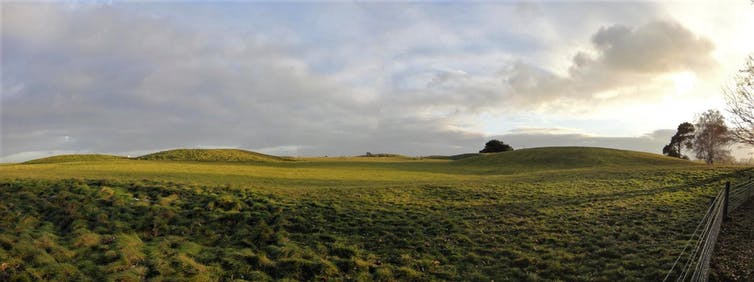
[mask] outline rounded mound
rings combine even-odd
[[[462,154],[446,156],[442,155],[434,155],[425,157],[425,158],[430,159],[451,160],[459,160],[463,159],[476,157],[480,155],[479,153],[465,153],[467,154]]]
[[[269,155],[238,149],[177,149],[173,150],[163,151],[138,157],[137,159],[144,160],[160,160],[183,161],[195,161],[218,162],[222,162],[273,161],[280,161],[286,159],[276,156]]]
[[[455,163],[470,165],[485,165],[522,166],[544,168],[579,168],[601,166],[630,166],[653,165],[688,165],[693,162],[650,153],[605,148],[585,147],[543,147],[517,150],[508,152],[479,154],[473,157],[467,157],[455,161]]]
[[[60,155],[37,159],[32,160],[24,162],[24,164],[33,164],[56,163],[74,162],[93,161],[117,160],[119,159],[128,159],[125,157],[112,155],[96,154],[73,154],[69,155]]]

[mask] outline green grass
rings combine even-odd
[[[71,155],[60,155],[38,159],[32,160],[25,162],[25,164],[35,164],[54,163],[77,162],[103,161],[124,159],[128,159],[125,157],[112,155],[96,154],[73,154]]]
[[[573,280],[659,280],[665,274],[703,213],[710,198],[726,179],[736,181],[744,167],[707,166],[645,153],[595,148],[536,148],[496,154],[472,154],[459,158],[408,158],[402,157],[300,158],[293,161],[237,162],[180,161],[119,159],[79,162],[0,165],[0,236],[1,279],[14,277],[35,280],[111,279],[136,280],[151,279],[243,280],[256,281],[287,279],[298,280],[420,281],[443,280],[502,281]]]
[[[465,156],[458,159],[458,164],[467,165],[506,166],[513,166],[519,168],[540,168],[559,169],[612,166],[625,167],[652,166],[667,166],[674,165],[687,166],[697,164],[689,161],[655,154],[631,151],[613,149],[582,147],[549,147],[545,148],[533,148],[507,152],[479,154],[475,156]]]
[[[239,149],[176,149],[174,150],[163,151],[138,157],[138,159],[145,160],[160,160],[183,161],[227,162],[248,162],[271,161],[278,161],[285,160],[285,158],[258,153]]]
[[[483,155],[479,153],[465,153],[467,154],[462,154],[447,156],[438,155],[428,156],[425,158],[430,159],[451,160],[458,160],[466,158],[475,157],[481,155]]]

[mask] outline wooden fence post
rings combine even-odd
[[[730,193],[730,181],[726,181],[725,184],[725,194],[723,197],[723,222],[728,221],[728,193]]]

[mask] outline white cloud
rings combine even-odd
[[[451,5],[362,3],[282,8],[243,2],[229,8],[204,14],[192,4],[170,3],[166,12],[147,4],[88,5],[3,3],[2,34],[2,140],[0,156],[52,151],[128,152],[224,144],[273,152],[308,155],[348,155],[367,151],[412,154],[448,154],[474,151],[487,135],[518,127],[538,127],[542,125],[525,117],[536,115],[550,122],[544,126],[558,130],[513,131],[511,136],[556,135],[560,145],[592,140],[607,129],[588,120],[614,120],[616,115],[637,116],[632,128],[615,131],[630,135],[676,125],[681,120],[659,121],[658,116],[686,119],[689,109],[670,108],[675,104],[690,108],[711,105],[699,95],[720,86],[706,80],[720,62],[718,37],[709,37],[710,27],[702,35],[687,27],[688,19],[665,16],[651,3],[567,3]],[[254,12],[255,17],[231,20],[208,15]],[[631,146],[620,139],[601,139],[596,144]],[[684,101],[667,100],[667,92],[675,98],[698,98]],[[578,125],[566,124],[574,117],[581,118]],[[490,126],[491,117],[504,124]],[[692,84],[684,73],[697,77]],[[296,16],[275,17],[289,12]]]

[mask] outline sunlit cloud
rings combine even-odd
[[[694,3],[681,7],[663,3],[509,3],[459,4],[347,3],[272,5],[261,3],[227,3],[209,6],[189,3],[118,3],[112,4],[2,3],[1,158],[17,160],[52,152],[129,153],[183,147],[237,147],[291,155],[351,155],[368,151],[422,155],[473,152],[486,139],[498,135],[522,146],[586,144],[658,152],[660,139],[648,139],[645,133],[675,126],[709,107],[721,107],[720,86],[754,46],[754,42],[734,33],[754,29],[754,22],[739,11],[750,6],[721,3],[716,11],[727,14],[739,24],[730,28],[724,15],[703,15],[708,4]]]

